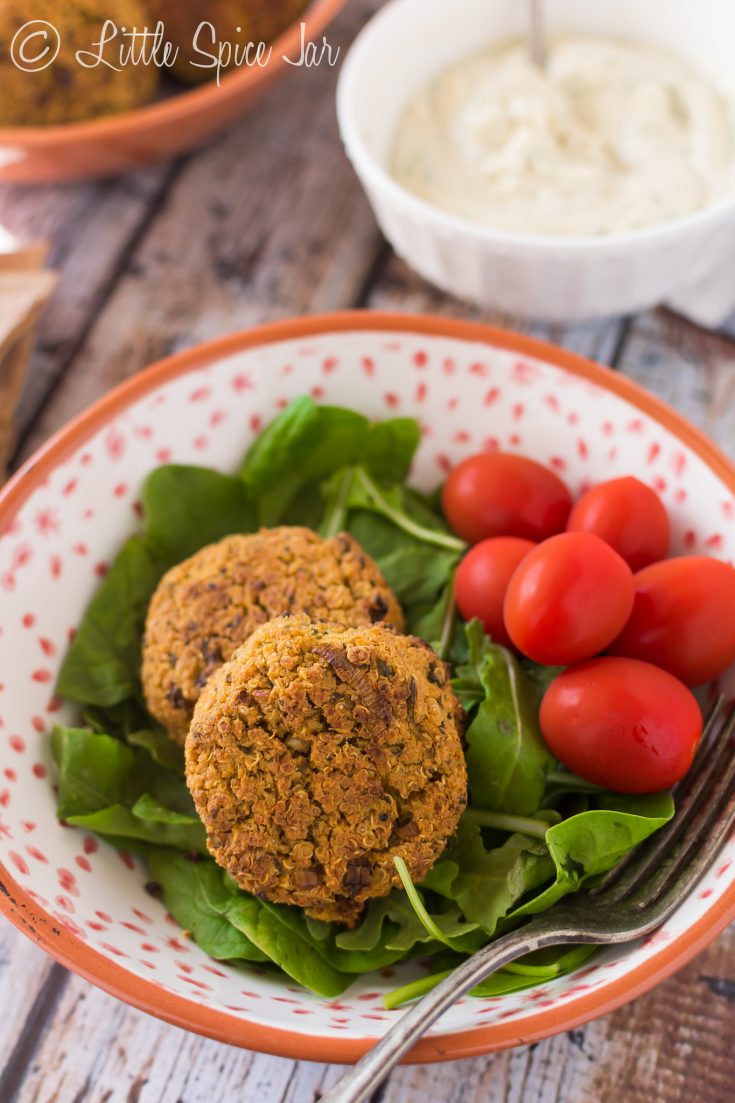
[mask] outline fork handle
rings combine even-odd
[[[320,1103],[361,1103],[378,1087],[401,1058],[437,1019],[465,993],[503,966],[528,953],[548,946],[579,942],[579,933],[569,930],[549,929],[543,921],[535,920],[520,930],[506,935],[474,954],[438,983],[436,987],[408,1010],[372,1049],[367,1052],[331,1089],[321,1096]]]

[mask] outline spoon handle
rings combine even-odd
[[[534,65],[543,70],[546,65],[546,45],[543,12],[543,0],[530,0],[530,54]]]

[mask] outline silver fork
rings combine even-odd
[[[456,1000],[504,965],[524,955],[546,947],[567,944],[612,944],[633,941],[654,931],[675,911],[702,876],[735,824],[735,707],[726,711],[721,699],[710,713],[693,769],[676,790],[677,810],[670,823],[620,862],[596,887],[557,904],[519,930],[507,934],[471,956],[403,1015],[396,1025],[321,1098],[321,1103],[361,1103],[381,1084],[395,1064]]]

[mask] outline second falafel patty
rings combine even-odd
[[[385,895],[400,882],[392,858],[402,856],[414,881],[421,881],[446,846],[466,805],[466,769],[460,734],[463,712],[450,686],[448,668],[425,642],[380,625],[352,629],[299,617],[278,618],[263,626],[211,679],[199,699],[186,743],[186,776],[214,858],[244,889],[274,902],[298,905],[314,918],[355,925],[366,899]]]
[[[283,526],[247,535],[233,535],[206,547],[165,574],[150,602],[143,641],[142,684],[148,709],[177,743],[184,743],[196,700],[211,674],[243,644],[257,627],[276,616],[295,612],[356,627],[384,621],[402,630],[404,614],[376,564],[350,535],[343,533],[325,541],[308,528]]]

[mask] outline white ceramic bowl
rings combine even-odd
[[[347,405],[376,419],[396,414],[417,416],[423,431],[413,476],[424,489],[437,485],[450,465],[478,448],[502,447],[529,455],[560,470],[574,493],[591,481],[634,472],[657,487],[672,515],[674,551],[693,550],[735,560],[735,466],[678,415],[622,377],[561,350],[509,333],[447,320],[366,312],[282,322],[184,352],[133,378],[80,416],[38,453],[0,496],[0,911],[58,959],[122,999],[179,1025],[249,1048],[318,1060],[352,1061],[402,1013],[383,1009],[382,994],[422,971],[416,962],[361,978],[337,1000],[322,999],[254,967],[239,970],[212,960],[182,933],[158,900],[145,893],[146,871],[138,860],[77,829],[62,829],[56,818],[49,730],[54,721],[75,722],[77,714],[52,694],[59,663],[107,564],[140,524],[139,492],[147,473],[165,461],[204,464],[232,472],[258,431],[293,397],[306,393],[323,402]],[[607,1012],[658,982],[689,959],[735,917],[735,837],[726,846],[691,897],[659,932],[638,944],[607,950],[575,974],[514,995],[459,1001],[413,1051],[413,1060],[447,1060],[534,1040]]]
[[[339,82],[337,104],[340,129],[346,150],[366,191],[383,231],[399,255],[427,279],[457,296],[522,317],[561,321],[638,311],[673,295],[681,297],[688,288],[729,265],[735,252],[735,194],[699,212],[651,228],[605,237],[563,238],[502,232],[480,227],[432,207],[395,182],[386,168],[396,124],[409,97],[453,61],[525,33],[528,3],[513,0],[392,0],[365,27],[346,56]],[[685,59],[735,102],[735,67],[731,59],[735,41],[735,4],[726,0],[546,0],[547,22],[550,33],[585,33],[616,36],[655,44]]]

